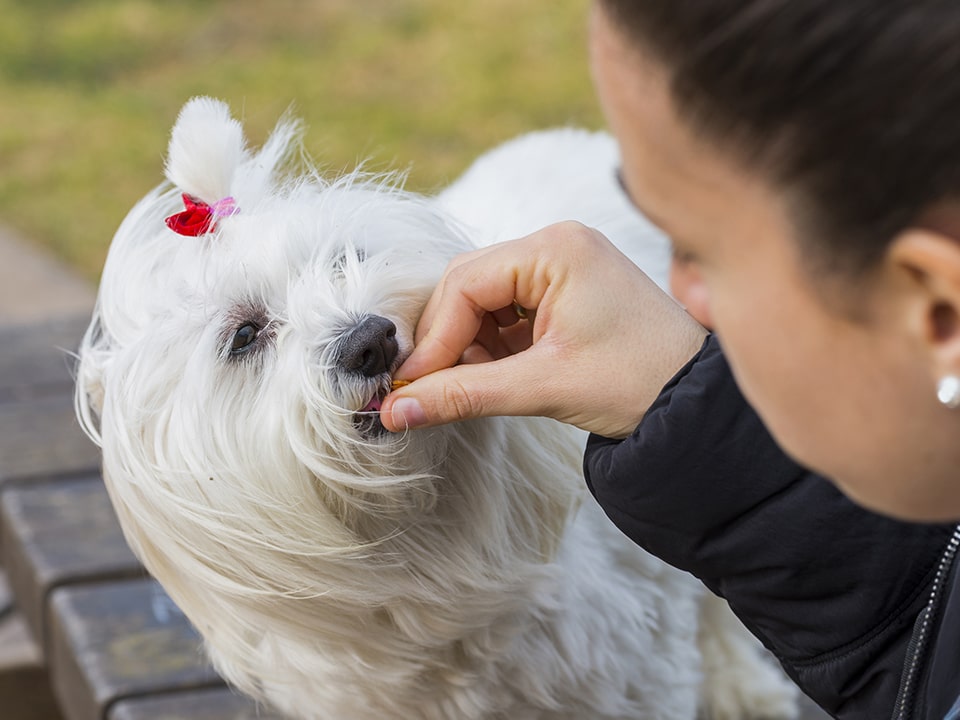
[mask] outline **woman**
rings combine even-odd
[[[949,0],[600,0],[591,20],[591,58],[598,95],[622,153],[622,183],[639,208],[670,235],[675,245],[672,288],[691,314],[677,311],[596,232],[567,224],[453,262],[421,320],[418,346],[399,374],[417,381],[388,397],[381,412],[387,428],[402,429],[491,414],[545,414],[592,431],[584,463],[588,484],[608,514],[635,541],[697,575],[724,597],[806,691],[837,718],[960,718],[960,583],[954,560],[960,536],[953,527],[960,514],[960,4]],[[830,478],[856,505],[820,477]]]

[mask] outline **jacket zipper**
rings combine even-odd
[[[926,649],[934,619],[943,593],[944,587],[954,560],[960,547],[960,526],[957,526],[949,543],[941,558],[933,583],[928,602],[918,618],[914,631],[907,649],[907,658],[892,720],[909,720],[912,714],[913,706],[912,701],[919,673],[920,663]]]

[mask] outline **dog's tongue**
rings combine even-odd
[[[370,402],[363,408],[362,412],[379,412],[382,404],[380,399],[378,395],[374,395]]]

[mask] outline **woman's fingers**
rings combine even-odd
[[[380,414],[385,426],[392,431],[491,415],[544,415],[605,435],[621,438],[633,430],[666,381],[698,350],[705,334],[702,328],[601,234],[576,223],[561,223],[517,241],[494,246],[453,261],[431,298],[417,329],[418,344],[396,375],[415,382],[387,396]]]
[[[531,242],[522,245],[502,244],[459,258],[452,262],[428,303],[418,325],[415,349],[397,373],[397,378],[413,379],[455,364],[467,348],[476,341],[483,329],[487,317],[498,327],[512,327],[520,320],[514,305],[522,302],[524,307],[537,307],[543,291],[530,290],[529,276],[546,274],[535,269],[541,260],[529,252]],[[490,349],[492,338],[486,335],[484,344]],[[537,285],[544,287],[550,283],[542,281]],[[521,293],[525,296],[521,302],[516,296]]]
[[[381,410],[381,420],[387,429],[394,432],[416,427],[425,427],[474,418],[498,415],[529,415],[542,414],[548,381],[535,368],[539,365],[522,354],[508,357],[498,361],[463,364],[440,370],[422,377],[410,385],[388,395]]]

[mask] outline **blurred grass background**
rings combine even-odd
[[[134,202],[162,179],[162,163],[169,132],[181,104],[195,94],[209,94],[226,100],[245,124],[250,143],[259,145],[278,118],[291,106],[307,125],[306,147],[312,158],[333,174],[368,159],[373,170],[410,168],[409,188],[428,193],[453,179],[483,150],[524,131],[558,125],[601,126],[601,120],[589,80],[585,44],[587,0],[453,2],[443,0],[0,0],[0,221],[45,245],[91,280],[97,279],[112,234]]]

